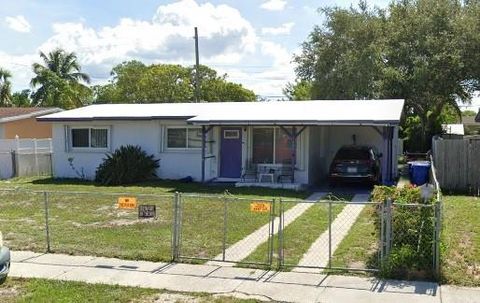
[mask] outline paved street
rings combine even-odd
[[[13,252],[12,257],[11,277],[42,278],[70,281],[80,281],[90,283],[102,283],[116,285],[145,287],[187,292],[201,292],[271,301],[300,302],[407,302],[411,303],[422,302],[454,303],[459,302],[480,302],[480,290],[447,286],[439,286],[435,283],[382,280],[360,277],[324,275],[316,273],[286,272],[277,272],[251,269],[205,265],[172,264],[157,262],[134,261],[88,256],[73,256],[57,254],[43,254],[28,252]]]

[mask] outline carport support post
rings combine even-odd
[[[386,153],[385,157],[386,165],[386,171],[385,182],[388,186],[389,185],[393,184],[393,169],[392,165],[393,159],[392,155],[393,151],[393,147],[392,143],[393,139],[393,127],[391,126],[385,126],[383,129],[383,138],[386,144]]]
[[[49,223],[49,201],[48,192],[44,192],[44,201],[45,225],[46,235],[47,249],[47,253],[51,252],[50,242]]]

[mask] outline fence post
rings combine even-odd
[[[178,261],[179,255],[180,233],[179,235],[180,230],[179,225],[181,224],[180,211],[181,213],[180,206],[180,194],[177,192],[175,192],[174,197],[173,223],[172,248],[172,260],[174,261]]]
[[[271,204],[270,215],[270,219],[269,238],[269,242],[268,261],[270,268],[272,265],[273,261],[274,241],[274,231],[275,211],[275,198],[273,198]]]
[[[440,278],[440,244],[441,238],[440,240],[441,228],[441,201],[437,201],[435,204],[435,225],[434,252],[434,268],[435,274],[438,281]]]
[[[380,240],[379,238],[380,244],[380,257],[379,255],[380,260],[380,264],[384,261],[385,251],[385,207],[386,201],[382,201],[380,207],[380,214],[379,212],[380,218]]]
[[[38,148],[37,139],[35,138],[33,139],[34,155],[34,159],[36,174],[38,176],[40,175],[38,159]]]
[[[392,245],[393,239],[392,218],[392,201],[389,197],[386,201],[386,224],[385,228],[386,238],[386,245],[385,254],[387,257],[390,253]]]
[[[284,221],[283,223],[284,217],[283,200],[284,199],[280,198],[279,215],[278,237],[278,267],[279,269],[283,267],[284,263],[284,256],[283,254],[284,250],[283,227]]]
[[[330,198],[328,204],[329,202],[328,214],[329,218],[328,233],[329,240],[328,238],[329,245],[328,243],[328,264],[330,270],[332,267],[332,232],[331,228],[332,222],[332,202]]]
[[[47,253],[50,253],[51,251],[50,240],[49,221],[49,199],[48,192],[44,192],[44,207],[45,221],[46,235],[47,249]]]
[[[227,225],[228,224],[227,217],[228,212],[227,211],[228,205],[226,196],[224,196],[224,218],[223,236],[222,255],[222,261],[225,261],[226,257],[226,245],[228,228]]]

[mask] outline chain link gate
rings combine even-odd
[[[341,245],[345,245],[342,241],[348,237],[353,230],[367,218],[373,220],[380,217],[379,203],[370,202],[355,202],[339,200],[300,201],[280,200],[280,218],[278,236],[278,267],[295,271],[309,271],[320,272],[324,270],[373,271],[379,271],[379,254],[377,249],[381,244],[380,235],[366,240],[376,250],[363,265],[354,267],[347,264],[340,264],[336,251]],[[296,220],[292,220],[298,210],[303,211]]]
[[[207,262],[224,262],[255,267],[271,267],[273,258],[273,239],[275,224],[275,200],[254,199],[254,200],[235,197],[231,195],[215,196],[180,194],[175,194],[174,220],[172,231],[172,254],[174,261]],[[252,202],[265,207],[259,211],[252,210]]]

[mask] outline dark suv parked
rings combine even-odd
[[[370,184],[378,184],[381,180],[381,171],[380,158],[382,155],[376,151],[374,147],[369,146],[351,145],[340,147],[337,152],[330,166],[329,179],[331,185],[336,185],[339,181],[356,182],[367,182]]]

